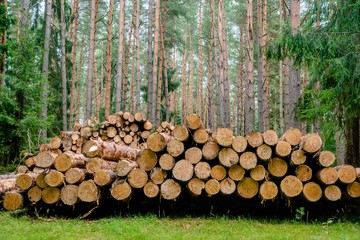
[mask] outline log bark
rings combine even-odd
[[[241,197],[246,199],[250,199],[256,196],[258,192],[259,188],[258,182],[249,177],[246,177],[239,182],[238,181],[237,188],[237,192]]]
[[[228,176],[235,181],[239,181],[243,179],[245,175],[245,169],[241,167],[242,166],[236,164],[236,165],[231,166],[228,171]]]
[[[266,171],[264,166],[260,164],[259,164],[257,165],[256,166],[256,167],[250,170],[250,176],[253,180],[258,181],[262,181],[264,180],[266,175]]]
[[[237,136],[233,139],[232,146],[232,147],[236,152],[241,153],[245,151],[248,145],[248,143],[245,137],[241,136]]]
[[[86,171],[85,169],[75,168],[70,168],[65,174],[65,179],[68,184],[77,184],[85,180]]]
[[[169,154],[166,153],[162,155],[161,156],[159,160],[159,166],[164,170],[169,170],[173,169],[173,168],[175,165],[175,159]]]
[[[35,186],[31,188],[27,191],[27,196],[30,202],[32,203],[36,203],[40,201],[41,200],[42,190],[40,187],[36,186]]]
[[[291,197],[295,197],[301,194],[301,193],[303,189],[303,184],[297,177],[292,175],[288,175],[282,180],[280,184],[280,188],[284,195],[291,198]]]
[[[337,201],[341,199],[342,193],[340,188],[336,185],[328,185],[330,186],[326,186],[323,192],[324,192],[323,196],[326,200],[331,201]]]
[[[239,160],[240,164],[244,169],[249,170],[255,168],[257,164],[257,157],[255,153],[248,151],[243,153],[242,153]]]
[[[258,132],[252,132],[250,133],[246,136],[246,140],[247,139],[249,146],[251,146],[252,148],[256,148],[263,144],[263,136]]]
[[[70,206],[74,206],[78,201],[79,200],[78,195],[78,191],[79,187],[76,185],[66,185],[62,187],[60,194],[60,198],[62,202],[66,205]]]
[[[208,196],[212,196],[218,194],[220,191],[220,184],[218,180],[214,179],[212,179],[208,180],[205,184],[205,192],[206,192]]]
[[[261,184],[259,190],[259,194],[263,201],[264,200],[270,200],[275,199],[278,194],[278,186],[272,181],[266,181],[262,183]]]
[[[173,177],[177,180],[184,182],[186,182],[190,180],[193,176],[194,172],[194,168],[192,164],[189,161],[185,160],[181,160],[177,162],[176,162],[174,167],[172,170]]]
[[[23,195],[22,197],[21,193],[15,191],[12,191],[5,193],[4,197],[3,206],[5,210],[10,211],[14,211],[19,209],[22,208],[24,200]]]
[[[206,160],[211,161],[209,160],[213,160],[218,156],[220,149],[219,145],[215,142],[211,141],[213,142],[207,142],[204,146],[203,144],[202,150],[202,154],[205,159]]]
[[[137,165],[138,163],[139,168],[145,171],[149,171],[151,170],[155,167],[158,162],[158,158],[156,154],[156,153],[149,149],[145,149],[140,151],[136,159]]]
[[[179,183],[172,179],[166,179],[161,185],[160,190],[162,198],[166,199],[167,200],[173,200],[177,198],[180,195],[181,191],[181,187]]]
[[[113,183],[110,191],[113,198],[119,201],[123,201],[129,199],[132,193],[132,189],[130,185],[124,180],[118,180]]]
[[[351,166],[353,165],[344,164],[336,167],[338,174],[338,178],[340,182],[345,184],[349,184],[355,181],[357,177],[357,176],[356,172],[355,167]]]
[[[305,182],[309,182],[312,177],[312,170],[308,165],[302,164],[303,165],[299,165],[295,170],[295,174],[297,178],[299,178],[300,181]]]
[[[272,154],[272,150],[270,146],[266,144],[263,144],[259,146],[256,150],[256,154],[260,160],[264,161],[268,161],[271,158]]]
[[[65,179],[64,174],[56,170],[52,170],[48,172],[44,178],[45,183],[49,186],[52,187],[58,187],[64,184]]]
[[[176,157],[180,156],[184,151],[184,146],[183,142],[181,142],[177,140],[174,139],[167,143],[167,151],[171,156]]]
[[[90,160],[87,158],[82,154],[75,154],[72,152],[65,152],[55,158],[55,162],[54,165],[57,170],[61,172],[65,172],[71,168],[76,168],[74,167],[83,168],[85,165],[86,161]]]
[[[186,126],[184,125],[176,125],[173,131],[173,135],[176,140],[181,141],[186,141],[189,137],[189,132]]]
[[[195,196],[199,196],[201,195],[203,190],[205,189],[205,185],[204,181],[197,178],[193,178],[188,182],[187,187],[192,195]]]
[[[315,182],[309,182],[304,184],[302,192],[303,196],[307,201],[312,202],[316,202],[320,200],[322,196],[322,190],[320,186]]]
[[[303,141],[304,141],[302,148],[305,152],[310,153],[312,154],[317,152],[321,149],[322,145],[322,140],[320,136],[316,133],[317,134],[310,134],[306,135]]]
[[[230,178],[224,178],[220,183],[220,192],[225,195],[230,195],[234,193],[236,189],[236,185],[234,180]]]
[[[57,203],[60,199],[60,190],[58,188],[54,187],[46,186],[42,191],[41,197],[42,201],[46,203],[47,204],[53,204]]]
[[[293,165],[300,165],[305,163],[307,158],[304,151],[299,149],[292,151],[290,158],[290,164]]]
[[[7,192],[10,191],[16,190],[16,178],[9,178],[5,179],[0,179],[0,196],[1,196]]]
[[[275,146],[277,144],[278,140],[278,136],[276,132],[277,131],[272,130],[268,130],[266,131],[262,134],[264,143],[268,145],[269,146]]]
[[[104,186],[112,184],[115,180],[117,176],[117,174],[113,171],[111,170],[102,169],[95,171],[94,175],[94,179],[93,179],[95,183],[99,186]]]
[[[196,164],[194,168],[194,172],[196,177],[202,180],[208,179],[210,177],[211,173],[211,166],[206,162],[200,162]]]
[[[146,197],[150,198],[154,198],[158,196],[160,192],[159,186],[156,184],[152,182],[147,182],[149,183],[146,183],[143,189],[143,191]]]
[[[236,152],[231,148],[224,148],[220,150],[218,158],[219,158],[219,162],[226,167],[230,167],[233,165],[237,164],[239,161],[239,156],[237,152]]]
[[[216,132],[216,140],[219,145],[224,147],[228,147],[232,145],[234,137],[233,135],[233,131],[227,128],[218,128]]]
[[[338,179],[338,173],[335,168],[329,167],[325,168],[324,168],[318,171],[317,176],[319,181],[324,184],[326,185],[330,185],[335,183]]]
[[[99,189],[96,185],[93,180],[87,180],[80,183],[78,191],[78,196],[81,201],[86,202],[93,202],[98,201],[99,197],[100,197],[100,193]]]
[[[290,144],[288,142],[284,141],[280,141],[276,144],[275,148],[275,152],[277,156],[282,157],[286,157],[290,155],[292,149]]]
[[[271,175],[277,178],[280,178],[284,176],[287,172],[288,168],[288,164],[283,159],[277,158],[271,158],[269,162],[267,168],[267,169]]]
[[[318,157],[318,162],[320,166],[325,167],[329,167],[335,163],[336,159],[336,158],[335,154],[329,151],[321,151]]]
[[[221,165],[216,165],[212,167],[211,172],[211,177],[216,180],[219,181],[223,180],[226,176],[227,173],[225,168]]]
[[[116,169],[116,167],[117,163],[115,162],[107,161],[100,158],[94,157],[96,158],[92,158],[87,162],[85,167],[88,173],[92,173],[92,174],[96,171],[100,169],[105,169],[112,170]]]

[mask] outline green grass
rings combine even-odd
[[[226,239],[294,239],[298,240],[319,239],[360,239],[360,221],[334,221],[303,223],[289,220],[264,220],[243,218],[211,217],[206,218],[202,217],[163,218],[159,218],[153,215],[103,218],[98,220],[65,219],[45,218],[32,218],[25,214],[17,214],[6,212],[0,212],[0,239],[8,240],[13,239],[39,240],[40,239],[77,239],[95,240],[106,239],[152,239],[156,240],[169,239],[215,239],[219,240]]]

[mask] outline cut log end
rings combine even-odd
[[[257,164],[257,157],[255,153],[248,151],[249,152],[245,152],[240,155],[240,159],[239,160],[240,164],[244,169],[249,170],[255,168]]]
[[[321,149],[322,145],[322,141],[321,137],[317,134],[310,134],[306,136],[305,135],[304,143],[302,147],[302,149],[306,152],[311,153],[315,153],[319,151]]]
[[[195,165],[194,170],[195,176],[200,179],[206,179],[210,177],[211,173],[211,166],[206,162],[200,162]]]
[[[87,180],[85,181],[84,181],[79,185],[78,194],[80,200],[84,202],[94,202],[98,200],[99,198],[99,190],[93,180]]]
[[[290,164],[295,165],[300,165],[305,163],[306,161],[306,156],[304,151],[302,150],[298,149],[293,151],[292,151],[290,159]]]
[[[224,147],[228,147],[232,145],[234,137],[233,135],[233,131],[227,128],[218,128],[216,132],[216,140],[219,145]]]
[[[162,183],[160,189],[161,194],[162,198],[166,199],[167,200],[173,200],[177,198],[180,195],[181,191],[181,187],[179,183],[172,179],[168,179]]]
[[[267,170],[268,168],[269,173],[273,176],[277,178],[280,178],[286,175],[288,169],[288,165],[286,161],[282,159],[278,158],[271,158],[268,164]]]
[[[152,133],[147,139],[147,145],[148,149],[152,150],[154,152],[160,152],[164,150],[167,144],[165,137],[162,134],[158,133]]]
[[[248,143],[252,148],[256,148],[263,144],[263,138],[262,134],[261,134],[258,132],[252,132],[246,136],[246,140],[247,138]]]
[[[280,141],[276,144],[275,151],[276,155],[280,157],[286,157],[290,155],[292,149],[290,144],[288,142],[284,141]]]
[[[158,185],[152,182],[147,182],[149,183],[146,183],[143,189],[144,194],[149,198],[154,198],[158,196],[160,191],[160,190]]]
[[[250,170],[250,177],[256,181],[261,181],[265,179],[266,171],[264,166],[259,164],[260,165],[258,165],[254,168]]]
[[[186,160],[181,160],[177,162],[172,170],[173,175],[175,179],[185,182],[190,180],[193,177],[194,169],[193,165],[188,161]]]
[[[353,182],[347,185],[347,192],[350,197],[355,198],[359,198],[360,196],[360,182],[354,181],[356,182]]]
[[[56,187],[61,186],[64,182],[64,174],[60,172],[55,170],[51,170],[49,173],[48,172],[44,178],[44,180],[47,185],[51,187]]]
[[[186,119],[186,125],[187,125],[189,129],[194,130],[196,130],[200,128],[201,126],[202,128],[202,122],[200,116],[197,114],[190,114]]]
[[[158,158],[156,154],[156,153],[149,149],[143,149],[145,150],[141,150],[137,157],[136,161],[140,169],[144,170],[145,171],[149,171],[155,167],[158,162]]]
[[[220,183],[220,192],[225,195],[229,195],[233,194],[236,190],[236,185],[234,180],[230,178],[224,178]]]
[[[22,208],[24,199],[23,200],[23,196],[20,193],[15,191],[13,191],[5,193],[3,204],[4,209],[8,211],[14,211],[19,209]]]
[[[128,174],[128,178],[127,179],[130,185],[134,188],[143,188],[148,181],[148,176],[146,172],[144,170],[135,168]]]
[[[45,202],[47,204],[53,204],[57,203],[60,199],[60,190],[58,188],[54,187],[50,187],[48,186],[42,190],[42,195],[41,197],[44,203]]]
[[[303,165],[299,165],[295,170],[295,174],[297,178],[299,178],[300,181],[305,182],[309,181],[312,177],[312,169],[307,165],[301,164]]]
[[[198,129],[194,132],[193,137],[194,141],[199,144],[204,144],[208,141],[209,135],[207,131],[205,129],[201,128],[199,129]]]
[[[226,176],[227,173],[225,168],[221,165],[216,165],[212,167],[211,172],[211,177],[216,180],[219,181],[223,180]]]
[[[276,132],[277,131],[272,130],[268,130],[266,131],[262,134],[265,145],[266,144],[270,146],[275,146],[278,141],[278,136]]]
[[[127,199],[131,196],[132,190],[131,186],[125,181],[124,180],[121,180],[114,182],[110,191],[113,198],[119,201],[122,201]]]
[[[160,167],[164,170],[170,170],[174,167],[175,163],[175,161],[174,157],[169,154],[166,153],[162,155],[161,156],[159,160],[159,163]]]
[[[354,169],[356,168],[351,165],[345,164],[337,167],[338,177],[339,181],[345,184],[349,184],[355,181],[357,177],[356,170]]]
[[[35,186],[31,188],[27,191],[27,196],[30,202],[32,203],[36,203],[40,201],[41,200],[42,190],[40,187],[36,186]]]
[[[185,159],[193,164],[196,164],[201,161],[202,157],[202,152],[200,148],[196,147],[191,147],[185,151]]]
[[[260,187],[259,192],[260,197],[264,200],[270,200],[275,199],[275,198],[278,194],[278,188],[276,184],[274,182],[270,181],[266,181],[262,183]]]
[[[303,184],[297,177],[292,175],[288,175],[281,181],[280,186],[281,190],[284,194],[286,196],[292,198],[290,197],[295,197],[301,194],[301,193],[303,189]]]
[[[322,196],[322,190],[320,186],[317,183],[313,182],[309,182],[305,184],[304,184],[303,188],[303,192],[302,192],[305,199],[310,202],[315,202],[319,201]]]
[[[261,159],[263,161],[267,161],[271,158],[272,154],[272,150],[270,146],[266,144],[263,144],[256,149],[256,153],[259,159]]]
[[[321,151],[318,157],[318,161],[319,165],[325,167],[329,167],[335,163],[336,159],[335,154],[329,151]]]
[[[176,140],[181,141],[185,141],[187,140],[189,136],[189,132],[186,126],[182,125],[176,125],[173,131],[173,135]]]
[[[187,186],[191,194],[195,196],[200,196],[205,187],[205,185],[204,181],[197,178],[193,178],[188,182]]]
[[[184,151],[184,146],[183,142],[181,142],[175,139],[172,139],[167,145],[167,151],[171,156],[176,157],[180,156]]]
[[[246,199],[250,199],[256,196],[258,192],[259,188],[258,182],[249,177],[245,177],[244,179],[237,183],[237,192],[241,197]]]
[[[239,161],[239,156],[237,152],[236,152],[231,148],[223,148],[219,153],[219,162],[226,167],[230,167],[233,165],[237,164]]]
[[[302,134],[300,130],[296,128],[292,128],[288,130],[287,130],[284,135],[284,140],[290,144],[291,146],[295,146],[300,144],[301,140]]]
[[[330,186],[326,186],[325,190],[323,195],[326,200],[331,201],[337,201],[341,199],[342,194],[341,190],[338,186],[334,185],[328,185]]]
[[[63,187],[62,187],[60,195],[61,201],[66,205],[70,206],[74,206],[78,201],[78,191],[79,187],[76,185],[67,185]]]
[[[320,170],[317,175],[319,180],[324,184],[329,185],[334,184],[338,179],[338,173],[335,168],[329,167],[328,167]]]
[[[241,136],[237,136],[233,139],[232,146],[232,147],[236,152],[241,153],[245,151],[248,145],[248,143],[245,137]]]
[[[218,194],[220,191],[220,184],[218,180],[214,179],[211,179],[207,181],[205,185],[205,192],[206,192],[208,196],[212,196]]]
[[[213,160],[218,156],[220,149],[219,145],[215,142],[207,142],[202,148],[202,154],[205,159],[209,161],[212,160]]]
[[[245,169],[243,168],[239,165],[234,165],[229,168],[228,173],[229,177],[235,181],[239,181],[243,179],[245,174]]]

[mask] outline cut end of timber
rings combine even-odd
[[[274,182],[270,181],[266,181],[262,183],[260,187],[259,192],[260,197],[264,200],[271,200],[275,198],[277,196],[278,192],[278,188],[276,184]]]
[[[24,199],[23,200],[23,196],[18,192],[12,191],[13,192],[9,192],[5,193],[4,199],[3,206],[7,211],[14,211],[19,209],[22,208]]]
[[[186,119],[186,123],[189,128],[189,129],[194,130],[196,130],[200,128],[201,126],[202,128],[202,122],[200,116],[197,114],[193,114],[189,115]]]
[[[218,128],[216,134],[216,140],[218,144],[224,147],[228,147],[232,145],[234,136],[233,135],[233,131],[227,128]]]
[[[307,152],[310,153],[315,153],[319,151],[321,149],[322,145],[322,141],[321,137],[317,134],[309,134],[305,136],[305,138],[304,143],[302,149]]]
[[[319,201],[322,196],[322,190],[320,186],[317,183],[313,182],[309,182],[305,184],[304,183],[303,190],[303,195],[306,200],[310,202],[315,202]]]
[[[281,190],[284,194],[285,196],[290,197],[294,197],[299,196],[303,189],[303,184],[296,176],[288,175],[281,181],[280,186]]]
[[[161,194],[162,198],[166,199],[167,200],[173,200],[175,199],[180,195],[181,191],[181,186],[175,180],[171,179],[168,179],[162,183],[160,189]]]
[[[241,197],[246,199],[250,199],[256,196],[258,192],[259,188],[258,182],[249,177],[245,177],[244,179],[237,183],[237,192]]]

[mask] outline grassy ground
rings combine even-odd
[[[153,215],[122,217],[103,218],[98,220],[60,219],[48,218],[32,218],[25,214],[17,214],[6,212],[0,212],[0,239],[4,239],[8,240],[15,239],[32,239],[36,240],[43,239],[84,239],[88,240],[113,239],[154,239],[158,240],[165,239],[218,239],[216,240],[225,239],[294,239],[298,240],[319,239],[360,239],[360,219],[354,220],[329,220],[325,222],[312,222],[306,223],[293,220],[264,220],[244,218],[210,217],[206,218],[198,217],[192,218],[188,217],[174,218],[159,218]]]

